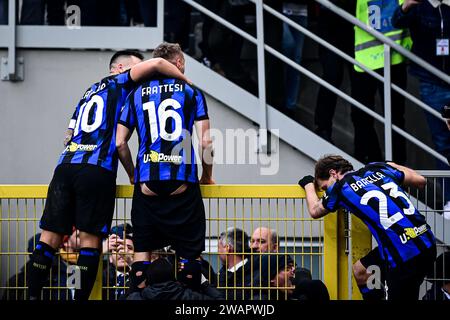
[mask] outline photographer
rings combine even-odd
[[[128,223],[114,226],[111,230],[109,237],[103,242],[103,252],[106,259],[103,264],[103,300],[121,300],[125,298],[126,289],[129,285],[129,275],[130,267],[133,261],[133,255],[134,249],[132,237],[132,227]]]

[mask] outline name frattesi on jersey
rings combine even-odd
[[[162,84],[164,85],[153,86],[143,87],[141,92],[142,96],[158,94],[162,93],[173,92],[177,92],[184,91],[184,85],[182,84]]]

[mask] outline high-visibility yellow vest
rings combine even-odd
[[[362,22],[380,32],[408,50],[412,48],[412,41],[408,29],[397,29],[392,26],[391,22],[392,16],[395,10],[405,0],[357,0],[356,17]],[[375,70],[384,67],[384,46],[382,42],[355,25],[355,59],[363,64],[372,70]],[[391,49],[391,65],[395,65],[403,62],[405,57]],[[355,65],[355,70],[363,73],[362,69]]]

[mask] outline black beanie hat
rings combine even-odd
[[[147,270],[147,284],[151,285],[171,281],[175,281],[175,277],[174,266],[165,258],[158,258],[151,263]]]

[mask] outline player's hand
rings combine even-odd
[[[204,177],[202,176],[199,182],[202,185],[211,185],[216,184],[214,179],[213,179],[209,177]]]
[[[314,183],[314,177],[310,175],[306,175],[308,176],[305,176],[301,179],[298,181],[298,183],[301,187],[305,189],[305,186],[309,184],[310,183]]]
[[[68,129],[65,134],[65,138],[63,142],[64,146],[67,146],[68,144],[71,140],[73,136],[73,130],[69,129]]]
[[[134,178],[134,174],[133,176],[129,176],[129,180],[131,185],[134,185],[135,183]]]
[[[421,0],[405,0],[402,5],[402,11],[405,13],[407,13],[410,9],[419,4],[423,1]]]
[[[113,234],[109,236],[107,240],[107,252],[117,252],[120,245],[123,245],[124,241],[117,235],[115,234]]]

